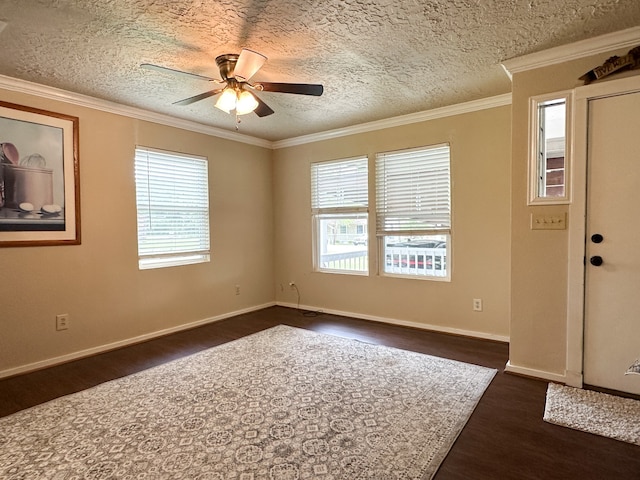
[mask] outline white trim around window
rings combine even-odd
[[[572,128],[573,95],[572,91],[562,91],[529,98],[529,129],[528,142],[529,146],[528,165],[528,205],[540,205],[567,204],[571,202],[572,146]],[[561,122],[545,121],[545,113],[552,109],[559,110],[565,120]],[[562,178],[562,183],[555,186],[547,183],[547,179],[554,178]],[[548,162],[557,160],[561,158],[562,165],[552,165]],[[551,133],[551,125],[555,129],[556,133]],[[545,130],[545,123],[552,124]],[[557,153],[550,153],[555,149]],[[559,193],[553,192],[555,188]]]
[[[411,149],[376,154],[376,234],[378,239],[380,266],[379,271],[380,275],[449,281],[451,277],[451,198],[450,147],[448,143]]]
[[[367,275],[369,270],[368,241],[368,158],[363,156],[353,158],[311,163],[311,196],[313,227],[313,254],[314,272]]]
[[[180,153],[170,152],[138,146],[135,151],[135,173],[139,269],[150,269],[206,262],[210,261],[209,202],[208,181],[208,162],[206,158]]]

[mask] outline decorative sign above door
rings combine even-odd
[[[585,85],[617,72],[640,69],[640,46],[638,46],[629,51],[625,56],[613,56],[606,60],[602,65],[595,68],[579,78],[584,81]]]

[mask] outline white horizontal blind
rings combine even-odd
[[[448,145],[437,146],[376,154],[376,181],[377,235],[383,235],[413,233],[411,234],[450,233],[451,227],[450,174],[450,150]]]
[[[208,163],[206,158],[137,147],[135,153],[136,204],[137,208],[139,269],[144,269],[189,264],[209,261],[210,255],[208,193]]]
[[[311,188],[312,210],[314,214],[338,213],[343,212],[366,212],[368,204],[368,161],[366,156],[352,159],[315,163],[311,164]]]
[[[364,275],[368,274],[368,251],[367,247],[368,235],[368,157],[361,157],[314,163],[311,164],[311,193],[312,215],[314,222],[314,269],[321,272]]]

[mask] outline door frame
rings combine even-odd
[[[574,92],[573,129],[572,189],[572,200],[569,206],[567,306],[566,357],[565,384],[581,388],[583,385],[585,313],[585,295],[586,222],[588,139],[588,129],[589,101],[597,99],[637,92],[640,92],[640,75],[633,76],[575,88]]]

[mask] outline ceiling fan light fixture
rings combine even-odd
[[[234,71],[235,78],[244,81],[249,80],[262,66],[267,61],[267,57],[255,51],[247,49],[243,49],[237,60]]]
[[[236,115],[242,115],[247,114],[252,112],[259,106],[258,102],[254,96],[250,92],[246,91],[242,91],[238,96],[236,107]]]
[[[234,89],[229,87],[224,89],[222,93],[215,104],[215,107],[227,113],[236,108],[237,95]]]
[[[251,84],[247,81],[257,72],[268,58],[257,52],[244,48],[240,54],[224,54],[216,57],[216,64],[219,68],[221,80],[151,64],[142,64],[141,67],[149,69],[163,71],[209,81],[220,85],[219,87],[172,103],[176,105],[185,106],[220,94],[214,106],[229,115],[234,111],[238,122],[237,116],[253,112],[259,117],[267,117],[275,112],[261,99],[251,91],[263,91],[302,95],[321,96],[323,92],[323,86],[319,84],[268,82],[263,82]],[[251,92],[245,89],[250,87]]]

